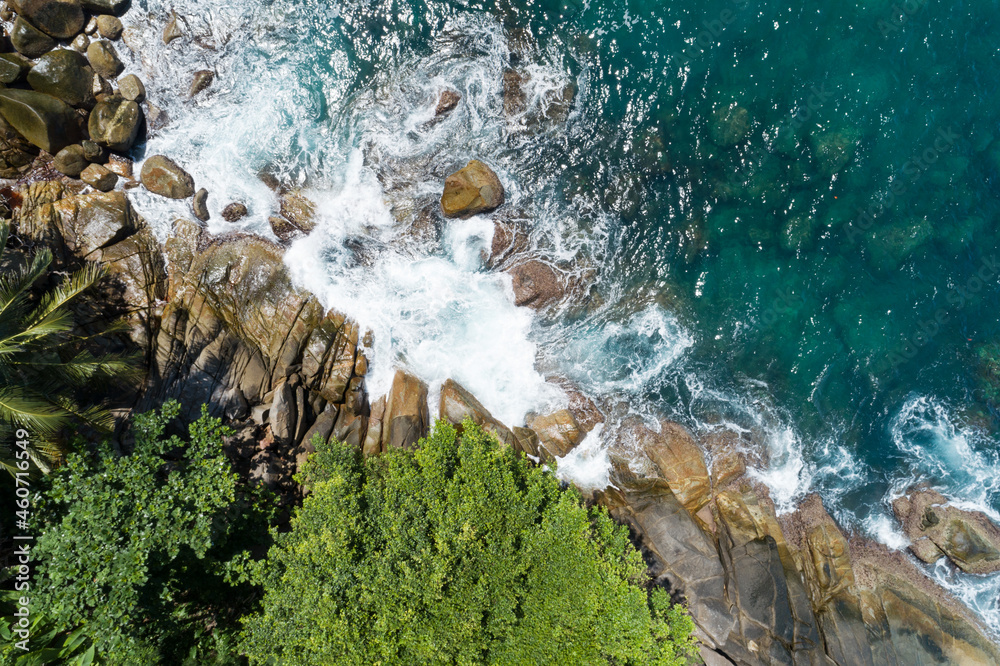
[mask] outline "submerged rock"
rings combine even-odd
[[[712,115],[709,131],[711,141],[721,147],[732,147],[744,140],[749,132],[751,125],[749,111],[745,108],[735,104],[716,110]]]
[[[74,50],[58,49],[50,52],[41,57],[27,75],[27,81],[34,90],[54,96],[72,106],[92,108],[96,103],[93,91],[95,73],[88,65],[87,59]]]
[[[505,195],[503,187],[495,173],[486,165],[478,160],[472,160],[463,168],[447,177],[441,201],[442,210],[447,217],[467,217],[492,210],[503,204]]]
[[[160,155],[155,155],[146,159],[140,173],[141,182],[149,191],[164,197],[176,199],[182,199],[192,196],[195,192],[193,178],[177,164],[167,157]]]
[[[905,533],[912,540],[911,551],[921,560],[932,563],[945,556],[965,572],[976,574],[986,574],[1000,571],[1000,529],[982,512],[962,510],[950,505],[947,499],[938,492],[925,488],[915,488],[893,502],[893,510]]]
[[[52,38],[29,23],[23,17],[18,16],[13,25],[10,35],[11,42],[16,51],[30,58],[37,58],[55,47],[55,42]]]
[[[55,154],[67,145],[77,142],[80,137],[80,130],[75,112],[65,102],[46,94],[34,91],[11,89],[1,89],[0,94],[0,115],[22,136],[35,146],[51,154]]]
[[[210,70],[201,70],[196,72],[195,72],[188,94],[189,97],[193,97],[207,88],[213,83],[215,74]]]
[[[830,177],[837,173],[851,160],[860,140],[860,132],[855,128],[849,126],[830,130],[817,130],[811,133],[809,137],[814,156],[821,175],[825,177]]]
[[[91,139],[97,143],[115,151],[124,152],[131,148],[139,132],[143,120],[142,111],[136,102],[126,100],[120,96],[116,95],[99,102],[91,112],[88,125]]]

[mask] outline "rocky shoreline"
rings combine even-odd
[[[283,263],[284,245],[249,235],[210,236],[205,229],[207,192],[167,156],[146,157],[137,179],[128,152],[162,116],[136,75],[124,76],[113,42],[122,36],[121,16],[128,4],[115,0],[23,0],[0,13],[10,26],[0,57],[0,177],[6,178],[0,191],[17,235],[25,242],[48,244],[65,264],[90,260],[110,267],[117,308],[128,316],[131,342],[145,353],[149,374],[129,408],[147,410],[175,397],[193,418],[205,403],[237,429],[228,445],[239,470],[278,492],[290,512],[301,492],[291,477],[312,450],[312,438],[337,438],[371,455],[417,443],[437,417],[459,424],[467,417],[496,434],[500,442],[542,462],[569,454],[605,415],[586,396],[574,393],[567,410],[530,416],[525,424],[502,424],[467,390],[451,379],[443,385],[435,411],[428,404],[428,385],[399,369],[388,394],[372,401],[366,389],[368,333],[294,285]],[[591,497],[630,527],[656,581],[690,604],[707,664],[1000,664],[1000,649],[969,610],[927,578],[908,555],[842,532],[815,495],[805,499],[794,513],[778,516],[765,488],[748,477],[742,452],[722,436],[695,437],[680,424],[664,421],[655,427],[629,419],[603,435],[642,453],[648,472],[638,476],[624,459],[615,459],[611,486]],[[1000,570],[1000,531],[984,516],[952,507],[932,490],[917,488],[893,506],[918,558],[929,563],[946,556],[965,572],[982,573]],[[516,304],[541,309],[581,286],[529,251],[525,229],[501,207],[493,216],[496,232],[486,266],[511,273]],[[489,167],[475,160],[445,179],[440,206],[422,212],[431,228],[448,218],[490,213],[504,203],[503,185]],[[133,207],[125,190],[141,186],[164,197],[191,200],[191,217],[175,220],[171,237],[163,246]],[[312,230],[315,206],[294,189],[274,181],[282,204],[270,221],[275,236],[283,242]],[[454,91],[443,91],[434,118],[446,116],[457,104]],[[196,72],[189,93],[195,96],[212,83],[211,72]],[[176,39],[182,30],[176,14],[163,30],[163,41]],[[246,206],[234,201],[222,213],[228,221],[246,215]],[[510,105],[516,105],[517,73],[505,78]]]

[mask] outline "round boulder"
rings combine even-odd
[[[238,202],[228,204],[223,210],[222,213],[222,218],[228,222],[235,222],[245,217],[248,213],[247,207],[243,204]]]
[[[32,25],[19,15],[15,21],[10,33],[10,39],[13,46],[18,53],[30,58],[37,58],[55,47],[55,41],[50,37]]]
[[[114,47],[109,41],[104,40],[100,40],[91,43],[87,49],[87,58],[96,73],[103,77],[110,79],[114,79],[123,71],[124,66],[120,60]]]
[[[176,199],[182,199],[192,196],[195,192],[193,178],[183,169],[167,157],[160,155],[156,155],[147,159],[143,165],[140,174],[141,182],[149,191],[164,197]]]
[[[442,210],[447,217],[467,217],[492,210],[500,206],[504,201],[504,189],[495,173],[485,164],[478,160],[472,160],[463,168],[447,177],[441,201]]]
[[[123,24],[117,17],[105,14],[101,15],[96,18],[97,31],[104,39],[115,40],[122,36],[123,28]]]
[[[75,111],[63,101],[49,95],[35,91],[15,89],[0,89],[0,115],[22,136],[35,146],[51,154],[55,154],[68,145],[75,143],[80,139],[80,129]]]
[[[192,203],[192,207],[196,218],[203,222],[207,222],[210,218],[210,214],[207,205],[208,192],[205,188],[201,188],[194,195]]]
[[[71,177],[78,177],[81,173],[88,165],[83,146],[75,144],[66,147],[57,153],[54,157],[53,164],[53,168],[57,171]]]
[[[137,104],[116,95],[103,100],[96,105],[91,113],[89,121],[89,132],[93,141],[115,151],[124,152],[130,149],[139,131],[142,120],[142,112]]]
[[[92,108],[96,102],[93,92],[94,84],[94,73],[88,65],[86,58],[76,51],[64,49],[56,49],[41,57],[27,75],[27,81],[34,90],[54,96],[72,106]]]
[[[57,39],[71,39],[84,28],[85,20],[82,6],[79,0],[24,0],[20,5],[20,15],[41,31]]]
[[[143,82],[134,74],[129,74],[118,81],[120,94],[126,99],[131,101],[140,102],[144,101],[146,96],[146,92]]]

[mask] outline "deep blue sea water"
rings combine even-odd
[[[375,333],[372,394],[384,390],[392,365],[405,365],[434,384],[455,376],[502,419],[518,426],[525,413],[565,399],[544,377],[569,377],[611,411],[611,422],[585,447],[590,459],[566,462],[583,480],[599,479],[615,420],[631,412],[669,415],[700,431],[735,429],[782,511],[791,509],[804,492],[818,491],[841,524],[898,548],[906,544],[892,523],[889,502],[913,482],[928,481],[957,502],[1000,519],[1000,464],[996,416],[984,393],[977,350],[999,340],[1000,236],[1000,4],[994,0],[779,3],[744,0],[611,1],[273,0],[137,0],[126,41],[140,49],[129,68],[146,79],[150,99],[167,110],[172,122],[151,137],[145,150],[175,156],[211,191],[212,232],[230,229],[218,213],[228,201],[244,200],[252,212],[239,228],[264,234],[276,197],[255,175],[264,168],[302,186],[320,205],[321,227],[288,251],[293,275],[330,305],[357,317]],[[407,229],[440,193],[442,176],[474,157],[492,164],[509,190],[507,209],[530,225],[532,250],[592,287],[589,297],[540,314],[513,307],[507,278],[484,268],[480,253],[493,232],[488,218],[448,223],[438,238],[415,237]],[[944,565],[926,568],[1000,631],[1000,578],[961,576]],[[139,207],[164,236],[183,206],[140,195]],[[503,77],[510,68],[527,80],[522,107],[505,110]],[[158,34],[172,7],[185,19],[186,37],[164,47]],[[431,123],[439,91],[458,89],[463,101],[446,121]],[[182,93],[197,68],[218,73],[213,88],[191,101]]]

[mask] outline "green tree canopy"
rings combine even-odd
[[[310,490],[288,533],[277,535],[264,576],[263,611],[244,620],[243,647],[253,663],[304,664],[661,664],[683,664],[692,650],[692,619],[660,589],[646,590],[646,568],[623,527],[616,526],[602,509],[586,509],[574,489],[562,489],[555,476],[535,467],[468,421],[460,438],[453,427],[441,421],[415,452],[397,450],[364,461],[356,451],[336,442],[319,445],[304,474]]]
[[[248,549],[267,537],[267,516],[258,492],[242,488],[223,453],[223,439],[228,430],[206,412],[189,427],[189,440],[165,436],[165,429],[181,408],[171,401],[159,411],[134,417],[135,448],[130,455],[116,455],[107,444],[96,455],[71,454],[66,465],[50,476],[51,485],[38,508],[37,543],[31,554],[37,566],[32,587],[33,611],[46,617],[58,632],[82,627],[105,664],[182,664],[189,655],[202,654],[193,664],[213,663],[204,654],[225,655],[226,628],[236,628],[238,617],[255,597],[255,589],[245,580],[244,569],[250,562]]]

